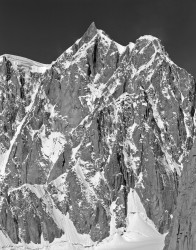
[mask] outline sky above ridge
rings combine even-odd
[[[94,0],[0,0],[0,55],[7,53],[26,57],[44,63],[50,63],[55,60],[64,51],[83,35],[92,21],[94,21],[97,27],[103,30],[113,39],[117,42],[123,45],[127,45],[130,41],[133,42],[142,35],[149,34],[160,38],[171,59],[178,65],[184,68],[196,77],[196,0]]]

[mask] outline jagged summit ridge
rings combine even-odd
[[[0,62],[0,164],[1,172],[0,187],[1,191],[0,202],[0,222],[2,245],[5,249],[18,248],[25,249],[25,244],[30,248],[42,249],[46,245],[55,249],[60,245],[71,250],[76,246],[80,249],[87,247],[94,249],[96,244],[105,240],[111,242],[117,237],[120,241],[128,244],[133,237],[139,237],[145,246],[145,237],[140,236],[145,233],[155,241],[156,249],[163,247],[163,233],[168,232],[176,203],[180,175],[193,144],[195,113],[195,84],[193,78],[184,70],[180,68],[171,61],[158,39],[151,36],[144,36],[126,46],[119,45],[92,24],[85,34],[79,39],[54,62],[42,71],[37,68],[32,71],[33,63],[26,59],[16,58],[16,64],[12,55]],[[139,233],[137,224],[144,226]]]
[[[109,39],[111,43],[112,40],[109,37],[103,30],[97,29],[95,22],[92,22],[90,26],[89,26],[87,30],[81,38],[77,40],[75,44],[79,46],[77,47],[81,47],[84,43],[87,43],[96,36],[99,37],[103,36],[105,39],[105,40]],[[52,64],[45,64],[28,59],[24,57],[9,54],[5,54],[0,56],[2,62],[3,58],[4,57],[11,61],[11,62],[16,64],[19,65],[25,66],[30,68],[32,66],[40,67],[48,69],[51,65],[55,63],[56,62],[52,62]],[[143,36],[142,36],[136,40],[136,43],[140,43],[143,40],[147,40],[148,42],[149,43],[155,41],[157,41],[157,45],[160,49],[162,47],[159,39],[153,36],[149,35],[145,35]],[[130,47],[131,49],[132,50],[135,45],[135,44],[131,42],[126,46],[123,46],[115,42],[114,42],[117,46],[119,50],[120,54],[121,53],[125,52],[127,46]],[[63,53],[63,54],[67,52],[68,54],[70,51],[70,49],[74,46],[72,46]]]

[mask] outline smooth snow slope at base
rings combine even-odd
[[[162,250],[164,246],[164,242],[165,236],[157,233],[157,232],[153,230],[151,226],[149,226],[147,222],[141,216],[137,214],[133,214],[133,216],[131,219],[133,223],[134,230],[125,232],[123,235],[120,235],[120,232],[113,235],[113,237],[105,241],[95,248],[95,250]]]
[[[135,190],[131,189],[128,195],[128,202],[127,206],[128,210],[127,221],[127,225],[126,232],[122,233],[118,228],[113,235],[106,239],[95,248],[95,250],[162,250],[164,246],[165,235],[161,235],[157,230],[153,222],[148,218],[145,210],[139,196]]]
[[[59,227],[63,229],[64,233],[61,238],[57,238],[51,243],[44,241],[43,236],[41,239],[41,244],[36,244],[32,243],[28,244],[21,243],[17,245],[13,244],[0,230],[0,248],[6,250],[86,250],[84,249],[93,250],[162,250],[164,246],[165,235],[161,235],[157,230],[154,224],[147,216],[146,212],[140,199],[136,191],[131,189],[128,196],[128,207],[127,224],[126,229],[124,228],[116,229],[114,220],[115,216],[113,212],[112,212],[115,208],[114,203],[111,207],[112,216],[111,225],[111,235],[102,242],[98,244],[92,242],[89,235],[82,235],[77,232],[75,227],[73,223],[69,218],[68,214],[65,216],[62,214],[55,207],[52,212],[54,220]],[[33,186],[29,185],[33,192],[39,197],[43,196],[42,193],[45,193],[44,189],[35,185]],[[47,206],[47,200],[46,203]]]

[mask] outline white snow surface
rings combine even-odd
[[[66,181],[67,173],[65,173],[61,175],[51,182],[51,184],[53,184],[56,188],[58,191],[58,193],[57,194],[53,194],[53,196],[56,196],[57,200],[60,202],[66,199],[64,198],[67,198],[67,191],[68,183]]]
[[[153,222],[147,218],[146,212],[136,191],[131,189],[128,195],[128,208],[127,225],[126,229],[116,229],[114,210],[118,207],[114,201],[111,205],[110,211],[112,217],[110,225],[110,236],[104,240],[99,244],[92,242],[89,235],[82,235],[78,233],[73,223],[69,218],[69,214],[63,215],[55,206],[50,196],[49,196],[43,185],[34,185],[26,184],[19,188],[30,189],[38,198],[42,198],[48,212],[51,215],[58,227],[64,231],[64,235],[60,238],[56,239],[51,243],[44,240],[42,235],[41,244],[35,244],[31,242],[30,244],[21,243],[17,245],[13,244],[7,236],[0,230],[0,247],[4,247],[5,250],[9,250],[13,249],[18,250],[24,250],[28,249],[37,250],[82,250],[86,249],[91,250],[162,250],[164,245],[164,240],[165,236],[158,233]],[[15,188],[12,192],[16,190]]]
[[[120,45],[119,43],[115,42],[116,45],[120,54],[121,54],[126,50],[126,46]]]
[[[39,136],[42,142],[42,149],[41,147],[42,152],[46,159],[47,159],[54,164],[58,159],[59,155],[62,153],[66,140],[63,134],[59,132],[54,132],[52,131],[47,137],[46,135],[45,128],[45,124]]]
[[[132,51],[135,45],[135,44],[131,42],[128,44],[130,51]]]
[[[140,36],[138,40],[143,40],[144,39],[149,41],[150,42],[154,41],[155,40],[160,40],[158,38],[151,35],[143,35],[145,36]]]
[[[143,239],[139,238],[139,237],[134,240],[130,238],[120,235],[120,233],[116,233],[110,241],[105,240],[101,245],[101,243],[96,247],[93,249],[98,250],[162,250],[164,245],[164,236],[155,238],[151,237],[150,237]],[[146,224],[142,225],[144,223],[138,217],[135,221],[140,227],[145,225]]]
[[[51,64],[43,64],[26,58],[14,55],[6,54],[2,55],[0,57],[1,62],[3,59],[3,57],[6,57],[12,64],[14,68],[18,66],[22,67],[27,68],[32,72],[40,73],[44,73],[45,71],[51,67]]]
[[[62,214],[60,210],[56,208],[56,207],[52,199],[45,189],[43,185],[35,185],[25,184],[18,188],[10,190],[14,192],[19,189],[22,189],[24,194],[27,193],[28,195],[28,190],[31,190],[37,197],[42,199],[46,206],[46,210],[48,214],[52,217],[58,228],[62,229],[64,233],[62,237],[54,240],[51,244],[42,238],[41,244],[35,244],[31,242],[30,244],[26,244],[23,242],[16,245],[11,242],[8,237],[3,236],[5,235],[0,230],[0,246],[3,245],[5,250],[10,250],[16,249],[27,250],[25,249],[42,250],[81,250],[88,246],[92,246],[93,244],[92,240],[91,240],[89,235],[85,234],[79,234],[76,229],[73,223],[69,218],[68,212],[66,215]]]
[[[97,246],[96,245],[95,250],[162,250],[164,245],[164,241],[165,235],[159,234],[153,222],[147,217],[146,212],[136,191],[131,189],[128,196],[128,206],[127,227],[125,233],[122,233],[122,230],[114,230],[115,224],[115,217],[113,211],[116,207],[116,204],[113,202],[110,209],[112,217],[111,221],[110,230],[110,234],[114,233]]]
[[[135,155],[137,152],[137,148],[134,142],[133,138],[133,134],[135,130],[138,126],[138,124],[137,123],[133,123],[133,125],[128,128],[127,133],[127,137],[124,143],[124,147],[123,152],[125,163],[127,167],[127,168],[131,168],[136,174],[137,167],[138,169],[138,164],[137,164],[140,160],[141,159],[135,156]],[[128,154],[127,152],[128,148],[131,152],[131,154]]]
[[[3,247],[7,246],[11,246],[13,243],[12,242],[6,234],[5,232],[4,234],[4,232],[0,230],[0,249],[5,249]]]

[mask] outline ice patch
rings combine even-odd
[[[121,54],[126,50],[126,46],[123,46],[119,44],[116,42],[115,41],[115,45],[116,45],[119,52]]]
[[[90,180],[94,187],[96,188],[99,184],[102,177],[99,171],[97,171],[94,176],[90,178]]]
[[[131,51],[132,51],[135,45],[134,43],[130,42],[128,45],[128,46],[130,50]]]
[[[75,161],[76,161],[76,155],[80,148],[83,142],[83,138],[79,144],[77,144],[79,145],[74,148],[72,148],[72,160]]]
[[[51,132],[47,137],[46,134],[45,129],[45,125],[44,125],[42,130],[39,135],[40,138],[42,142],[42,145],[41,150],[46,159],[47,159],[54,164],[58,159],[59,155],[63,152],[64,146],[66,142],[66,140],[63,134],[59,132]]]
[[[85,162],[81,161],[83,160],[78,159],[75,164],[73,168],[79,180],[85,189],[86,197],[89,203],[93,202],[92,201],[92,197],[96,199],[97,199],[97,197],[94,190],[90,184],[86,179],[84,171],[82,167]]]
[[[38,67],[34,65],[31,67],[31,72],[34,73],[38,73],[42,74],[46,72],[46,70],[50,69],[52,67],[50,65],[39,67]]]
[[[155,101],[150,98],[149,97],[149,101],[152,106],[153,114],[154,117],[156,121],[158,126],[160,129],[160,130],[164,130],[165,129],[164,124],[164,122],[162,120],[160,115],[158,111],[158,101],[159,101],[157,97]]]
[[[178,164],[174,161],[172,157],[166,150],[162,149],[165,155],[165,158],[163,160],[164,165],[168,167],[168,171],[170,171],[174,172],[176,169],[177,174],[180,176],[181,174],[182,166]]]
[[[191,137],[191,129],[190,124],[192,124],[191,118],[189,113],[185,111],[183,112],[184,116],[184,123],[187,135],[187,137]]]
[[[136,187],[140,187],[144,189],[145,189],[144,185],[143,184],[143,172],[140,172],[139,177],[138,175],[138,180],[136,184]]]
[[[111,218],[110,225],[110,236],[114,235],[117,231],[116,227],[116,223],[115,219],[116,221],[116,216],[114,211],[116,208],[116,203],[117,202],[113,201],[110,207]]]
[[[127,167],[133,169],[134,172],[136,172],[137,168],[137,162],[141,161],[139,157],[135,157],[135,155],[137,152],[138,151],[133,139],[133,134],[135,130],[138,125],[139,124],[135,123],[127,129],[127,136],[125,141],[124,144],[123,150],[124,160]],[[129,151],[129,155],[128,153]]]
[[[59,177],[52,181],[51,180],[51,184],[55,186],[58,191],[58,192],[59,193],[52,195],[56,197],[59,202],[63,201],[67,197],[67,193],[68,183],[66,181],[67,173],[65,173],[59,176]]]
[[[169,91],[167,86],[165,86],[162,88],[162,92],[163,96],[169,100],[170,98]]]
[[[95,77],[94,82],[95,83],[89,84],[88,83],[88,87],[90,90],[90,94],[89,94],[85,96],[81,96],[80,99],[81,101],[81,98],[85,98],[88,107],[90,112],[92,113],[94,109],[94,104],[95,100],[101,98],[101,97],[103,93],[104,88],[105,90],[105,84],[99,84],[99,86],[96,85],[96,82],[100,76],[98,73]]]

